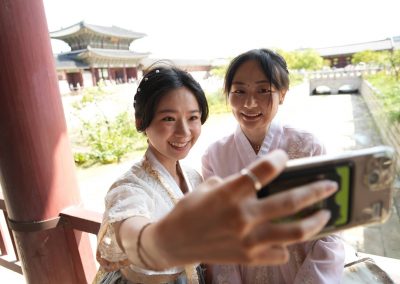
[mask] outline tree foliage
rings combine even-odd
[[[389,64],[391,68],[395,75],[396,81],[399,81],[400,75],[400,51],[399,49],[391,51],[387,52],[386,53],[386,60]]]
[[[400,86],[398,82],[394,76],[391,76],[386,72],[383,71],[378,73],[366,76],[366,78],[375,88],[379,90],[376,94],[379,99],[383,105],[383,109],[379,110],[387,114],[389,118],[393,121],[400,123],[400,95],[399,97],[400,90]]]
[[[385,51],[375,51],[367,50],[359,52],[353,55],[352,62],[354,64],[358,64],[362,62],[371,65],[375,65],[380,66],[386,68],[395,75],[396,80],[398,81],[400,76],[400,51],[398,48],[397,50]]]
[[[382,55],[381,53],[369,50],[365,50],[354,54],[352,58],[352,64],[366,63],[367,64],[380,65],[382,62]]]
[[[296,70],[317,70],[321,69],[324,65],[324,60],[315,50],[311,49],[302,49],[304,50],[289,51],[279,50],[278,52],[284,57],[287,62],[289,69]]]

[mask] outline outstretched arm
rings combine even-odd
[[[301,220],[290,223],[278,224],[270,221],[293,214],[306,207],[327,197],[336,191],[337,184],[329,181],[321,181],[303,186],[262,199],[257,199],[252,181],[248,176],[237,174],[223,180],[214,177],[201,184],[199,188],[182,199],[166,217],[146,228],[143,233],[141,243],[145,252],[145,261],[154,269],[162,269],[200,262],[209,263],[235,263],[264,265],[279,264],[286,262],[288,258],[287,244],[305,241],[316,234],[324,227],[330,216],[329,212],[323,210]],[[263,184],[267,184],[282,171],[287,160],[286,154],[282,151],[278,150],[253,163],[249,168]],[[132,218],[125,221],[119,226],[117,234],[121,245],[131,261],[137,260],[137,251],[136,247],[138,233],[147,220]]]

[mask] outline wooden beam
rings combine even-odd
[[[99,230],[102,219],[102,214],[97,212],[91,211],[83,208],[77,207],[71,207],[64,210],[59,214],[66,226],[69,226],[76,230],[91,233],[97,235]]]

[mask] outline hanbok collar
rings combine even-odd
[[[147,157],[147,158],[152,167],[159,175],[159,179],[162,184],[163,182],[163,186],[170,190],[177,199],[179,199],[183,197],[183,193],[179,186],[176,182],[174,178],[172,176],[160,162],[154,154],[150,147],[146,150],[145,156]],[[187,174],[183,167],[182,167],[180,162],[178,160],[178,167],[179,167],[181,171],[189,192],[193,190],[193,189],[190,182],[189,182]]]
[[[154,154],[152,150],[148,147],[146,151],[145,156],[143,162],[148,162],[147,164],[152,168],[143,170],[150,171],[152,176],[155,172],[155,177],[161,184],[171,198],[171,200],[174,205],[183,197],[183,193],[178,185],[174,179],[161,163],[159,161]],[[189,280],[188,283],[199,284],[196,268],[198,264],[192,265],[190,264],[184,267],[186,276]],[[178,166],[181,171],[189,192],[193,190],[191,184],[188,179],[187,173],[185,171],[181,166],[180,162],[178,160]],[[146,165],[144,168],[148,167]]]
[[[267,133],[264,139],[259,152],[256,154],[253,149],[250,143],[239,125],[238,125],[234,134],[234,138],[237,149],[237,154],[238,152],[240,158],[245,165],[247,165],[254,161],[258,158],[277,148],[281,139],[283,132],[283,128],[281,122],[275,118],[271,123]]]

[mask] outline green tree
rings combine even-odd
[[[311,49],[305,49],[307,50],[298,51],[297,54],[297,69],[314,70],[318,70],[322,68],[323,66],[323,59],[315,50]]]
[[[400,78],[400,51],[398,48],[397,50],[383,51],[375,51],[367,50],[359,52],[353,55],[352,62],[353,64],[357,64],[361,62],[372,65],[376,65],[384,67],[389,69],[394,75],[397,82]]]
[[[277,51],[286,59],[289,69],[296,70],[317,70],[321,69],[324,65],[323,59],[315,50],[311,49],[304,49],[300,50],[288,52],[281,50]]]
[[[381,54],[378,52],[369,50],[365,50],[354,54],[352,57],[352,63],[355,64],[363,63],[370,64],[380,65],[381,62],[382,64],[382,54]]]
[[[391,70],[392,71],[393,71],[397,82],[398,80],[399,82],[400,74],[400,51],[398,48],[397,50],[393,50],[385,52],[383,57],[383,61],[387,63],[390,66]]]

